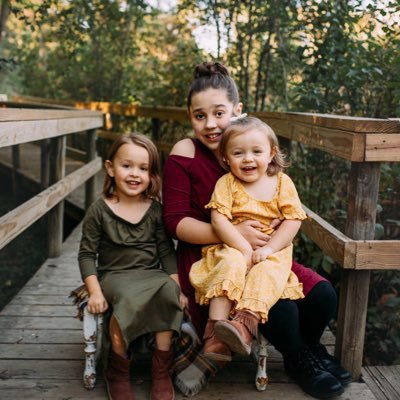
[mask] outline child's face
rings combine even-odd
[[[131,143],[126,143],[119,148],[113,160],[107,160],[105,164],[108,175],[115,178],[115,190],[118,197],[130,197],[128,198],[140,197],[143,192],[147,189],[150,183],[149,164],[149,155],[146,149]]]
[[[225,160],[229,166],[231,171],[236,177],[245,182],[251,183],[256,181],[265,175],[267,168],[275,153],[275,149],[272,149],[266,133],[261,130],[255,129],[251,129],[249,130],[232,136],[227,143],[226,154]]]
[[[197,138],[208,148],[213,151],[217,150],[223,132],[230,123],[230,118],[234,115],[240,114],[242,107],[241,103],[234,105],[228,98],[225,90],[211,88],[195,94],[192,98],[189,114],[193,130]]]

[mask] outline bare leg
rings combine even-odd
[[[233,302],[226,297],[224,296],[220,296],[222,297],[218,297],[212,298],[210,301],[209,312],[209,318],[213,320],[224,320],[228,319],[229,314],[232,308],[232,306]]]
[[[112,350],[117,354],[124,357],[126,356],[126,349],[121,330],[119,325],[113,314],[111,318],[109,327]]]
[[[156,332],[155,336],[157,349],[164,351],[166,351],[170,350],[172,338],[172,331],[159,331],[161,332]]]

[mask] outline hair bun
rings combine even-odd
[[[202,77],[209,77],[213,75],[220,75],[229,77],[230,75],[229,71],[228,70],[222,63],[216,62],[203,62],[196,67],[194,73],[194,78],[196,79]]]

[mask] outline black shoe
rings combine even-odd
[[[314,345],[310,345],[309,347],[313,355],[324,369],[329,372],[340,381],[340,383],[344,386],[348,385],[352,380],[352,377],[349,371],[342,367],[338,359],[328,353],[325,347],[321,344]]]
[[[316,398],[323,399],[329,399],[341,395],[344,391],[342,384],[329,372],[321,368],[308,347],[306,347],[294,357],[284,357],[284,363],[285,369],[288,374],[302,389],[306,393]]]

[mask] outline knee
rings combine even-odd
[[[336,310],[337,304],[337,295],[335,290],[331,283],[326,281],[318,283],[308,294],[305,299],[309,302],[316,304],[321,311],[326,314],[331,314],[333,315]]]

